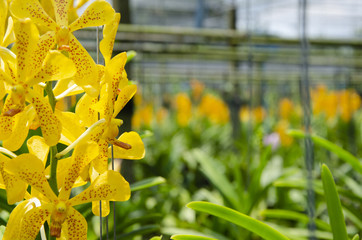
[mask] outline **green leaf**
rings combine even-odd
[[[196,161],[200,163],[202,171],[205,175],[219,190],[227,199],[232,205],[236,210],[241,210],[240,198],[239,197],[232,184],[225,176],[220,170],[224,167],[219,165],[221,164],[215,160],[210,156],[201,150],[199,149],[195,149],[189,153]]]
[[[154,186],[167,182],[166,181],[163,177],[152,177],[134,183],[130,185],[131,191],[136,191],[140,190]]]
[[[341,204],[335,184],[331,173],[327,166],[324,164],[322,165],[321,174],[326,201],[327,205],[327,208],[333,235],[334,239],[343,240],[348,240],[348,237],[344,218],[342,210]]]
[[[117,239],[134,239],[132,238],[139,235],[142,236],[146,234],[157,232],[161,229],[160,228],[158,225],[148,225],[140,227],[139,228],[130,232],[123,234],[119,234],[117,235]]]
[[[133,59],[137,54],[136,51],[132,50],[128,51],[127,52],[127,62],[125,63],[127,63]]]
[[[362,174],[362,164],[360,160],[347,151],[335,144],[321,137],[314,134],[310,134],[310,136],[314,143],[325,148],[330,151],[334,153],[342,160],[348,163],[357,171]],[[302,138],[306,137],[306,133],[300,130],[290,130],[289,129],[288,134],[294,137]]]
[[[203,237],[203,236],[187,235],[174,235],[170,237],[172,238],[170,239],[177,240],[216,240],[215,238]]]
[[[156,237],[153,237],[149,240],[162,240],[162,236],[154,236]]]
[[[309,221],[309,217],[305,214],[293,211],[280,209],[267,209],[260,212],[261,215],[266,217],[280,219],[297,220],[295,221],[301,222],[307,224]],[[321,220],[317,219],[315,219],[315,223],[317,227],[324,230],[331,231],[331,228],[329,224]]]
[[[242,227],[266,239],[271,240],[277,240],[288,239],[288,238],[271,227],[264,223],[232,209],[222,206],[211,203],[205,202],[191,202],[186,206],[192,209],[210,214],[226,220]]]
[[[360,239],[358,234],[357,234],[351,239],[354,240],[359,240]]]

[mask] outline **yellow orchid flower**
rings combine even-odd
[[[88,27],[100,26],[105,24],[113,19],[115,12],[109,3],[103,0],[96,0],[89,6],[81,16],[69,25],[68,22],[68,13],[71,2],[70,0],[54,0],[53,3],[56,22],[47,14],[38,0],[13,0],[10,6],[11,13],[18,18],[29,18],[39,25],[48,28],[50,31],[43,35],[41,43],[42,47],[37,54],[38,58],[44,58],[46,54],[49,50],[54,48],[57,43],[57,49],[68,51],[69,57],[75,65],[77,72],[73,79],[77,85],[82,87],[87,93],[93,97],[97,96],[99,92],[99,84],[96,64],[88,53],[79,42],[72,33],[77,30]]]
[[[68,239],[87,239],[87,224],[84,218],[73,206],[93,201],[107,200],[114,201],[125,201],[129,199],[130,195],[130,188],[128,182],[117,172],[110,170],[103,173],[86,189],[82,192],[71,199],[70,194],[74,183],[84,167],[98,155],[98,149],[96,143],[85,142],[76,146],[72,158],[73,160],[65,172],[63,182],[60,186],[59,194],[57,197],[52,190],[45,176],[44,164],[41,160],[30,154],[24,154],[5,163],[5,171],[13,174],[29,184],[32,188],[39,192],[43,197],[39,199],[41,205],[35,206],[30,203],[35,199],[30,199],[17,206],[11,214],[10,218],[3,237],[4,240],[13,239],[21,239],[26,240],[35,239],[40,228],[46,220],[50,221],[50,235],[58,238],[62,236]]]
[[[37,114],[44,139],[48,145],[52,146],[58,143],[60,137],[61,127],[59,122],[54,114],[48,101],[43,97],[42,93],[35,90],[34,86],[41,82],[72,77],[75,72],[74,64],[66,57],[57,51],[51,51],[47,56],[44,63],[37,64],[39,68],[34,68],[35,63],[40,59],[34,57],[38,48],[37,44],[39,37],[38,32],[34,24],[28,19],[16,22],[14,26],[17,40],[16,45],[17,52],[16,65],[7,72],[0,70],[0,79],[11,86],[11,92],[7,97],[0,118],[0,139],[5,140],[11,137],[12,134],[15,133],[14,127],[21,127],[21,124],[16,125],[16,115],[24,110],[26,106],[25,101],[30,102]],[[20,121],[25,117],[18,117]],[[21,142],[25,139],[19,139]]]
[[[116,14],[113,21],[105,25],[103,33],[104,38],[100,44],[100,48],[105,60],[105,67],[99,65],[102,85],[99,100],[86,94],[80,99],[76,107],[75,114],[56,111],[56,113],[63,125],[63,131],[61,141],[66,144],[72,144],[84,131],[85,127],[90,127],[100,118],[106,121],[100,125],[91,133],[87,139],[97,142],[100,150],[99,156],[93,161],[88,178],[93,182],[98,176],[106,171],[108,167],[108,160],[111,155],[108,145],[111,144],[115,146],[114,151],[114,156],[126,159],[139,159],[143,158],[145,151],[143,143],[139,135],[135,132],[130,132],[122,134],[119,138],[116,138],[119,133],[118,127],[123,121],[115,118],[118,114],[135,93],[137,89],[136,85],[128,85],[128,80],[124,69],[127,59],[126,53],[121,53],[111,58],[112,51],[120,15]],[[109,205],[107,200],[102,203],[102,216],[107,216],[109,212]],[[93,202],[93,213],[99,216],[99,202]]]
[[[9,205],[11,205],[24,199],[24,196],[26,192],[27,186],[27,184],[22,181],[11,174],[8,173],[4,171],[4,167],[7,162],[12,160],[8,157],[2,154],[0,154],[0,188],[2,189],[6,189],[7,195],[7,200]],[[11,153],[12,157],[18,158],[17,157],[17,156],[12,154]]]

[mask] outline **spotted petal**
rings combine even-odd
[[[92,97],[87,94],[84,94],[78,102],[77,106],[76,107],[75,112],[83,122],[84,126],[89,127],[93,124],[98,120],[98,113],[94,110],[92,106],[97,103],[97,97]]]
[[[69,211],[68,209],[68,214],[62,229],[62,237],[65,237],[65,239],[72,240],[87,240],[87,223],[84,217],[77,211],[72,207],[70,207]]]
[[[68,26],[68,12],[70,5],[73,1],[67,0],[53,0],[54,6],[54,11],[56,19],[56,22],[61,26]]]
[[[64,79],[72,77],[76,73],[76,69],[72,61],[58,51],[50,51],[50,52],[47,56],[42,67],[35,77],[31,79],[26,83],[30,86],[34,85],[40,82],[50,81],[55,80]]]
[[[100,202],[102,205],[102,217],[105,217],[109,215],[110,211],[110,205],[108,200],[104,200],[100,201],[93,201],[92,204],[92,211],[95,216],[100,216]]]
[[[32,154],[42,161],[44,165],[45,166],[47,159],[47,158],[49,151],[49,147],[45,142],[44,138],[40,136],[33,136],[27,140],[27,145],[29,152],[30,153]]]
[[[113,20],[105,25],[103,31],[103,38],[100,43],[100,50],[103,56],[105,61],[105,65],[108,65],[108,63],[111,59],[116,35],[118,29],[118,25],[120,20],[120,14],[116,13]]]
[[[11,151],[15,151],[19,149],[23,144],[25,140],[28,135],[29,127],[27,113],[29,112],[27,111],[30,107],[29,105],[26,109],[13,117],[14,118],[14,122],[13,129],[11,134],[8,138],[3,141],[3,146],[9,150]]]
[[[11,2],[10,9],[11,13],[16,17],[21,19],[26,18],[31,18],[31,20],[35,23],[46,27],[50,29],[55,30],[57,26],[53,19],[50,18],[43,8],[38,0],[14,0]]]
[[[95,180],[88,188],[78,195],[68,201],[73,206],[89,202],[96,201],[104,200],[115,201],[127,201],[130,197],[130,190],[129,183],[122,177],[120,173],[110,170],[108,170],[102,174],[97,178]]]
[[[4,167],[6,162],[11,161],[11,159],[1,154],[0,155],[0,171],[7,193],[7,200],[9,205],[16,204],[14,203],[19,202],[24,199],[24,196],[27,189],[27,184],[22,181],[14,176],[4,171]]]
[[[124,107],[132,97],[133,97],[137,90],[137,86],[135,85],[127,85],[127,86],[123,88],[119,94],[117,99],[114,105],[114,109],[113,118],[115,118],[118,114]]]
[[[36,73],[40,71],[44,61],[50,49],[53,49],[56,43],[55,32],[53,31],[48,31],[40,37],[35,50],[32,54],[31,57],[29,66],[32,70],[31,71],[32,73]],[[48,79],[43,79],[44,82]],[[29,85],[34,85],[35,83],[31,84]]]
[[[107,2],[103,0],[96,0],[86,9],[84,13],[69,26],[70,31],[72,32],[82,28],[100,26],[105,24],[109,22],[113,19],[115,12],[111,5]]]
[[[50,200],[54,201],[58,198],[56,196],[50,187],[48,182],[45,176],[44,170],[44,166],[43,162],[32,154],[23,154],[5,163],[5,171],[9,172],[9,173],[14,175],[30,185],[31,187],[36,189]]]
[[[68,174],[69,166],[71,166],[73,162],[73,158],[71,157],[67,157],[69,158],[64,158],[60,160],[62,161],[58,161],[57,170],[57,184],[58,188],[62,188],[62,187],[64,184],[64,180],[66,175]],[[85,185],[86,183],[87,185],[87,181],[83,180],[83,179],[80,175],[74,183],[73,188]],[[50,168],[48,167],[47,166],[46,173],[50,173]],[[83,173],[86,169],[86,168],[81,172]]]
[[[98,153],[98,145],[94,142],[87,142],[82,144],[78,144],[74,151],[72,156],[72,160],[71,164],[66,172],[63,185],[59,193],[59,199],[65,201],[69,199],[70,193],[74,183],[86,165],[88,165],[93,159],[97,157]]]
[[[22,219],[19,231],[19,239],[26,240],[34,240],[38,234],[41,227],[48,218],[53,210],[53,205],[51,204],[43,204],[40,206],[32,209],[25,213]]]
[[[17,43],[16,41],[17,59],[17,64],[18,82],[25,82],[27,77],[35,75],[35,72],[30,71],[33,70],[30,65],[31,58],[33,53],[36,49],[39,37],[39,33],[35,25],[31,21],[30,19],[21,20],[16,22],[14,26],[14,30],[16,35]]]
[[[69,53],[69,57],[75,65],[77,72],[75,76],[74,75],[74,80],[76,84],[84,89],[86,93],[93,97],[97,97],[99,92],[99,84],[98,73],[96,65],[93,59],[79,42],[74,36],[73,34],[70,34],[70,38],[69,45],[70,48]]]
[[[9,116],[0,116],[0,139],[3,140],[9,138],[11,136],[14,123],[14,118]]]
[[[61,130],[61,124],[53,112],[49,103],[47,100],[38,93],[30,89],[29,88],[28,93],[30,100],[36,111],[38,116],[43,137],[44,137],[45,141],[49,146],[53,146],[57,144],[60,138]]]
[[[99,156],[93,161],[93,165],[95,169],[98,173],[102,173],[106,171],[108,168],[108,153],[107,155],[108,143],[102,138],[98,140]]]
[[[114,146],[114,158],[126,159],[130,159],[134,160],[143,158],[145,154],[145,149],[142,140],[137,132],[130,131],[132,132],[126,132],[121,135],[118,139],[120,141],[128,144],[132,147],[129,149],[122,148],[120,147]],[[111,157],[111,148],[108,149],[109,155],[107,156]]]
[[[119,86],[121,81],[125,81],[127,83],[123,83],[120,85],[127,85],[128,80],[121,77],[124,70],[124,66],[125,66],[127,60],[127,56],[126,52],[124,52],[117,55],[110,60],[108,65],[106,65],[105,77],[107,81],[111,82],[112,90],[112,103],[116,102],[115,101],[116,95],[117,95],[118,87]]]
[[[21,225],[23,220],[26,213],[35,208],[35,205],[36,199],[33,198],[22,202],[18,205],[16,207],[11,213],[8,222],[3,236],[3,240],[7,240],[22,239],[24,239],[19,236],[23,233],[20,230]],[[39,230],[39,228],[36,233],[37,234]],[[31,239],[35,239],[35,236],[34,238]],[[25,227],[25,222],[24,225]],[[26,238],[29,239],[31,238]]]

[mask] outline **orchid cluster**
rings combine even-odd
[[[108,162],[111,157],[126,159],[142,159],[145,152],[141,137],[135,132],[127,132],[119,135],[119,127],[123,121],[115,117],[137,91],[136,86],[129,83],[124,67],[127,61],[127,53],[121,53],[112,57],[113,47],[120,19],[120,15],[105,0],[95,0],[79,17],[75,11],[86,1],[58,0],[47,1],[29,0],[0,0],[0,95],[1,99],[0,138],[2,145],[0,149],[0,187],[6,189],[8,205],[18,203],[10,215],[3,239],[35,239],[43,225],[47,220],[51,237],[62,239],[87,239],[87,221],[73,206],[92,201],[92,210],[95,215],[107,216],[109,212],[109,201],[127,201],[130,197],[130,186],[118,171],[108,170]],[[103,36],[99,48],[104,60],[104,65],[97,64],[72,33],[86,27],[103,26]],[[83,93],[76,106],[75,112],[68,112],[56,108],[56,102]],[[89,183],[89,187],[75,196],[72,192],[73,188]],[[29,129],[41,129],[41,135],[30,136]],[[17,155],[14,152],[20,149],[25,144],[28,151]],[[58,152],[58,146],[65,146],[65,150]]]

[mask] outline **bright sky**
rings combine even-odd
[[[362,37],[362,1],[352,0],[308,0],[308,31],[309,37],[336,38],[343,38]],[[253,23],[252,28],[257,32],[294,38],[298,36],[298,0],[249,0],[251,4]],[[245,0],[236,0],[240,10],[239,14],[238,25],[239,29],[245,29]]]

